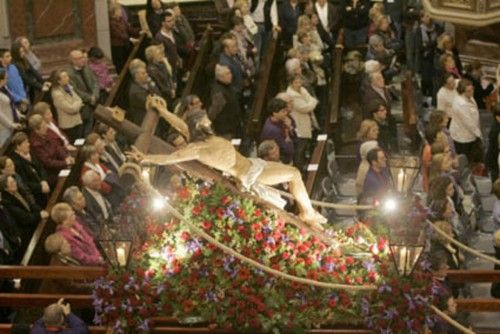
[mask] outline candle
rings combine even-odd
[[[14,288],[17,290],[19,290],[21,287],[21,279],[19,278],[14,278],[13,280],[14,284]]]
[[[144,169],[142,172],[142,178],[145,183],[149,184],[150,182],[150,173],[148,169]]]
[[[404,176],[404,170],[403,172],[402,168],[398,174],[397,181],[397,191],[399,192],[403,192]]]
[[[118,247],[116,251],[117,258],[118,264],[122,267],[124,267],[126,264],[125,249],[121,247]]]
[[[399,254],[399,268],[400,272],[405,273],[407,264],[406,265],[407,251],[406,247],[401,247],[401,250]]]

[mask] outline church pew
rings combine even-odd
[[[267,115],[265,109],[269,100],[278,93],[278,80],[280,79],[278,73],[280,73],[283,66],[281,56],[281,47],[280,49],[281,39],[280,34],[274,33],[272,37],[268,39],[266,48],[260,64],[259,70],[256,76],[254,86],[255,87],[253,100],[250,109],[250,116],[247,123],[246,131],[249,136],[257,140],[260,134],[262,125]]]
[[[129,83],[132,79],[128,69],[130,64],[133,59],[138,58],[144,60],[144,51],[149,44],[149,40],[146,34],[141,34],[138,43],[134,45],[134,46],[123,68],[116,81],[113,85],[108,97],[105,102],[105,106],[113,106],[117,105],[123,108],[127,107],[128,100],[127,96],[128,92],[128,87]]]
[[[329,84],[328,106],[329,106],[323,127],[323,133],[329,135],[333,135],[337,125],[340,112],[341,102],[341,89],[342,69],[343,65],[342,61],[343,47],[342,49],[343,35],[341,32],[337,41],[337,45],[333,51],[332,62],[333,74]],[[326,139],[323,141],[317,141],[310,160],[308,171],[305,184],[308,193],[311,198],[316,198],[316,194],[319,193],[319,185],[323,177],[327,175],[327,162]]]
[[[208,106],[208,102],[210,91],[210,82],[213,77],[213,73],[208,74],[206,68],[209,62],[214,45],[213,34],[212,35],[213,29],[209,24],[206,29],[199,44],[201,45],[187,82],[182,92],[181,97],[183,98],[192,94],[197,94],[206,107]]]

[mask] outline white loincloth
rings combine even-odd
[[[288,203],[282,198],[277,190],[269,186],[258,183],[257,180],[267,164],[267,161],[257,158],[249,158],[251,165],[246,175],[240,178],[241,183],[246,190],[252,191],[262,199],[282,209]]]

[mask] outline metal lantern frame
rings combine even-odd
[[[393,181],[394,189],[399,193],[406,195],[410,192],[414,185],[421,168],[421,162],[418,156],[399,156],[397,157],[392,157],[388,159],[388,167]]]
[[[112,267],[128,268],[133,250],[134,242],[132,237],[125,236],[121,235],[116,235],[116,233],[110,231],[106,227],[101,231],[99,239],[97,237],[97,243],[100,249],[102,254],[105,258],[109,265],[114,266]]]
[[[396,226],[391,230],[389,244],[390,254],[396,270],[400,276],[405,277],[411,276],[422,256],[426,243],[426,232],[423,224],[420,226],[405,226],[404,222],[400,222],[400,225]]]

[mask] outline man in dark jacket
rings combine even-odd
[[[355,47],[366,43],[369,23],[369,14],[370,4],[369,0],[344,0],[342,3],[342,14],[345,38],[345,47],[350,48]]]
[[[148,96],[152,94],[161,95],[156,86],[147,73],[146,65],[141,60],[133,60],[129,69],[133,80],[130,84],[128,95],[128,103],[127,118],[134,123],[140,126],[146,113],[146,101]]]
[[[318,21],[317,29],[323,42],[332,50],[335,46],[339,30],[341,26],[341,16],[340,9],[336,6],[326,0],[317,0],[314,7],[315,11],[318,16]]]
[[[397,136],[397,130],[396,123],[393,117],[389,117],[385,105],[379,102],[375,101],[368,106],[368,111],[371,115],[373,120],[378,124],[379,130],[378,142],[380,147],[384,149],[387,152],[391,153],[395,153],[399,151],[398,147]]]
[[[52,304],[45,308],[43,317],[35,322],[31,330],[31,334],[47,334],[51,333],[66,334],[88,334],[89,332],[86,324],[79,318],[71,312],[70,303],[63,304],[64,300],[60,299],[57,303]]]
[[[178,72],[181,68],[182,64],[181,59],[179,55],[179,47],[178,42],[175,35],[174,29],[176,20],[175,21],[175,16],[172,11],[166,10],[162,15],[162,26],[160,31],[156,34],[155,39],[163,44],[165,54],[172,68],[174,74],[174,78],[178,76]]]
[[[70,82],[76,93],[82,100],[84,104],[80,112],[83,123],[83,131],[84,137],[92,131],[94,119],[93,118],[93,113],[96,105],[99,99],[100,89],[97,79],[89,67],[86,62],[86,58],[80,50],[73,50],[70,54],[70,58],[72,66],[68,69],[68,74],[70,78]]]
[[[221,36],[222,51],[219,57],[219,64],[227,67],[230,69],[232,76],[231,87],[234,92],[239,96],[241,96],[244,88],[244,84],[245,74],[243,70],[243,66],[241,60],[237,57],[238,52],[238,48],[237,43],[235,36],[230,33]]]
[[[211,99],[212,103],[208,111],[209,118],[213,123],[215,131],[217,134],[226,138],[233,138],[241,135],[241,128],[242,114],[238,95],[231,89],[232,77],[232,71],[226,66],[216,65],[215,72],[216,81],[212,88]]]
[[[302,16],[302,9],[300,4],[298,0],[285,0],[279,9],[279,22],[282,32],[283,41],[286,46],[292,46],[293,36],[297,32],[298,23],[298,19],[301,14]]]

